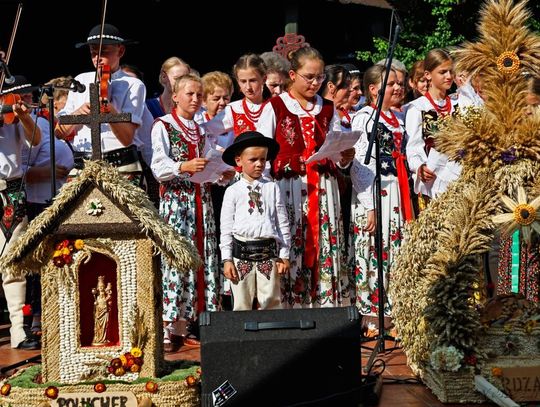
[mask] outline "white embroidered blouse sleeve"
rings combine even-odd
[[[180,163],[175,161],[169,157],[170,145],[169,136],[164,124],[160,120],[156,120],[152,126],[151,137],[153,154],[151,164],[151,169],[156,179],[161,182],[170,180],[180,175],[179,170]]]
[[[224,110],[219,113],[213,118],[210,121],[200,124],[208,135],[218,136],[233,129],[233,122],[232,109],[230,106],[226,106]]]
[[[225,191],[223,199],[220,217],[220,242],[221,258],[224,260],[232,259],[233,229],[235,218],[235,214],[236,210],[234,188],[229,187]]]
[[[273,107],[271,103],[266,103],[264,107],[260,117],[256,125],[256,130],[262,134],[266,137],[270,138],[275,139],[276,123],[276,116]],[[271,171],[271,166],[269,161],[267,161],[265,167],[263,174],[263,178],[268,180],[272,180]]]
[[[275,138],[276,122],[276,116],[273,107],[271,103],[266,103],[259,119],[256,126],[256,130],[261,133],[266,137],[271,138]]]
[[[277,225],[277,230],[280,241],[279,254],[279,258],[284,259],[289,259],[290,253],[291,239],[290,226],[285,203],[278,184],[275,183],[274,186],[275,190],[276,204]]]
[[[370,116],[368,112],[362,112],[353,118],[351,129],[354,131],[360,131],[361,135],[355,146],[355,157],[352,162],[350,173],[352,183],[358,199],[361,204],[368,210],[374,209],[373,194],[373,182],[375,178],[376,165],[373,150],[372,152],[371,159],[368,165],[364,164],[365,159],[369,142],[367,131],[371,131],[372,121],[366,130],[366,124]]]
[[[408,138],[406,148],[406,155],[410,170],[412,173],[416,173],[422,164],[427,163],[427,156],[424,149],[425,144],[422,135],[422,113],[420,109],[414,105],[411,105],[407,111],[405,122],[405,128]]]

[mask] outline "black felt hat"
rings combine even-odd
[[[278,143],[274,139],[266,137],[262,134],[256,131],[248,131],[239,135],[229,147],[223,152],[222,159],[225,163],[236,167],[235,157],[241,153],[245,148],[252,147],[268,147],[267,160],[273,160],[279,151],[280,147]]]
[[[28,93],[32,93],[37,87],[32,86],[30,82],[26,78],[25,76],[21,75],[14,75],[15,81],[11,84],[5,83],[0,95],[4,95],[10,93],[24,94]]]
[[[118,28],[113,25],[105,23],[103,26],[103,38],[102,45],[122,44],[126,45],[131,44],[136,44],[139,42],[129,39],[125,39],[121,34]],[[94,44],[98,45],[100,41],[101,25],[99,24],[92,28],[88,35],[86,42],[81,42],[76,44],[75,47],[80,48],[86,45]]]

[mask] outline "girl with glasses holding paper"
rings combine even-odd
[[[318,51],[310,47],[303,47],[291,53],[290,86],[288,91],[270,99],[263,110],[256,129],[268,137],[273,138],[280,144],[280,150],[272,165],[272,173],[282,192],[289,217],[292,240],[290,254],[290,275],[282,277],[282,299],[284,307],[326,307],[351,305],[350,279],[345,264],[345,247],[341,216],[341,207],[336,176],[336,164],[330,158],[307,164],[306,160],[324,143],[327,131],[340,131],[340,120],[332,102],[324,99],[317,94],[325,79],[323,58]],[[354,156],[354,149],[343,152],[338,160],[340,165],[347,166]]]

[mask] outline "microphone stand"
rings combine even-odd
[[[378,301],[378,333],[376,343],[368,360],[365,370],[367,373],[371,370],[377,354],[385,351],[385,340],[396,340],[385,333],[384,314],[384,308],[386,297],[386,291],[384,287],[383,248],[382,214],[381,210],[382,206],[381,191],[381,171],[379,133],[379,121],[382,108],[384,94],[392,64],[393,55],[401,27],[399,20],[395,26],[393,38],[389,47],[386,60],[385,74],[378,94],[377,107],[375,114],[373,127],[369,133],[369,142],[364,163],[366,166],[370,163],[373,146],[375,145],[375,177],[374,181],[375,187],[375,200],[376,220],[375,245],[377,260],[377,279],[379,292]]]
[[[54,85],[47,85],[42,87],[42,92],[48,96],[48,106],[49,114],[48,118],[49,122],[49,132],[50,152],[51,174],[51,194],[50,203],[56,195],[57,191],[56,184],[56,164],[55,141],[56,137],[54,132],[55,128],[54,117],[54,101],[53,96],[54,92]]]
[[[51,203],[57,193],[56,176],[56,154],[55,143],[56,139],[54,130],[55,130],[54,100],[54,89],[59,89],[78,92],[84,91],[84,87],[79,83],[73,83],[70,87],[50,85],[44,85],[40,87],[41,91],[40,94],[45,94],[48,96],[49,124],[50,157],[51,167],[51,195],[50,201]]]

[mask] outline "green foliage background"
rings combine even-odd
[[[391,1],[402,21],[403,25],[395,50],[394,58],[401,60],[409,69],[415,61],[422,59],[429,50],[435,48],[447,47],[458,44],[465,40],[473,40],[477,34],[476,26],[482,1],[476,0],[395,0]],[[362,50],[356,51],[356,59],[363,61],[370,61],[374,63],[386,57],[388,46],[388,38],[374,37],[373,42],[373,48],[369,50]],[[533,13],[533,17],[530,21],[530,27],[540,33],[540,3],[536,0],[529,0],[529,8]]]

